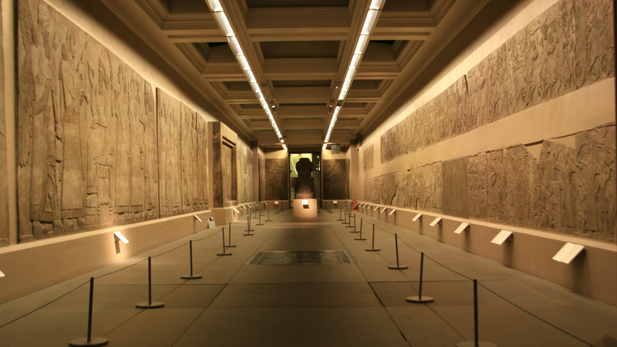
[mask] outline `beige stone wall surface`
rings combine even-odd
[[[265,180],[266,200],[287,200],[289,196],[288,184],[289,178],[289,166],[287,158],[281,159],[273,159],[265,158]]]
[[[372,143],[371,145],[366,147],[363,151],[363,171],[367,171],[373,168],[374,168],[374,146]]]
[[[239,193],[238,202],[241,203],[251,202],[255,201],[254,197],[253,188],[254,185],[253,180],[253,151],[247,146],[243,144],[239,144],[238,146],[240,153],[240,171],[238,180],[239,184]]]
[[[615,125],[601,123],[553,138],[542,138],[522,144],[497,145],[478,137],[474,141],[488,149],[470,155],[454,156],[423,166],[411,166],[404,171],[400,157],[434,147],[450,148],[441,144],[446,140],[488,127],[511,116],[520,114],[532,108],[591,86],[614,75],[614,55],[612,2],[605,0],[560,0],[550,7],[501,44],[443,91],[376,137],[368,137],[367,145],[380,144],[374,149],[382,159],[376,170],[368,172],[378,176],[364,178],[364,199],[376,203],[439,212],[453,216],[491,221],[585,236],[608,241],[615,241],[616,210],[615,205]],[[545,118],[555,123],[538,122],[543,127],[560,127],[561,118],[556,114]],[[364,172],[368,171],[369,150],[364,150]],[[429,168],[438,168],[432,176],[418,175]],[[559,105],[554,105],[543,112],[559,112]],[[526,136],[517,132],[502,134],[509,137]],[[594,118],[592,113],[579,116]],[[425,195],[427,191],[438,196]]]
[[[183,103],[157,88],[157,98],[159,129],[160,184],[161,196],[161,216],[166,216],[204,210],[208,208],[207,180],[208,176],[207,167],[207,124],[206,120]]]
[[[266,182],[265,171],[266,173],[265,160],[264,153],[260,150],[258,150],[258,160],[259,184],[259,200],[262,201],[266,200]]]
[[[8,163],[7,150],[6,115],[4,97],[4,69],[0,68],[0,175],[3,179],[0,183],[0,246],[8,245],[9,241],[9,232],[8,181],[8,174],[7,167]],[[4,54],[2,38],[3,37],[2,26],[2,16],[0,16],[0,67],[5,67],[4,66]],[[0,13],[2,12],[1,3],[0,5]]]
[[[348,198],[349,194],[349,159],[326,159],[322,161],[323,184],[323,200],[343,200]]]
[[[35,0],[20,0],[18,4],[17,67],[17,127],[18,223],[20,242],[79,231],[95,229],[207,209],[207,135],[205,119],[184,104],[159,89],[155,92],[150,83],[98,42],[43,1]]]

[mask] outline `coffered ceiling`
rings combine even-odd
[[[266,99],[272,108],[275,119],[289,147],[320,147],[330,123],[332,112],[369,4],[370,0],[221,0],[235,32]],[[204,0],[102,0],[105,4],[151,45],[175,68],[195,85],[231,123],[232,128],[266,147],[281,147],[274,130],[233,54],[225,36]],[[427,64],[427,60],[436,55],[453,36],[486,1],[470,0],[386,0],[333,131],[330,142],[345,145],[353,142],[364,129],[381,116],[385,109]]]

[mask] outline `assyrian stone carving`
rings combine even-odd
[[[555,4],[490,54],[475,67],[440,94],[381,135],[381,162],[385,163],[403,155],[477,128],[608,77],[614,76],[614,51],[612,5],[608,0],[562,0]]]
[[[180,116],[180,149],[181,155],[180,159],[181,171],[181,175],[180,180],[182,189],[181,196],[181,212],[184,213],[203,210],[207,208],[207,125],[206,120],[186,105],[166,94],[160,90],[156,92],[160,95],[159,102],[168,104],[172,111],[168,116]],[[163,135],[168,138],[174,136],[174,134],[167,134]],[[175,169],[169,172],[176,173]],[[170,211],[174,210],[172,205]]]
[[[242,169],[239,179],[239,195],[238,202],[243,203],[254,201],[253,190],[253,152],[247,147],[243,145],[238,145],[241,154],[240,157],[240,166]]]
[[[289,194],[288,183],[289,181],[289,165],[287,159],[265,159],[265,182],[266,200],[289,200]]]
[[[267,200],[266,195],[266,171],[264,154],[260,151],[258,153],[259,179],[259,200],[262,201]]]
[[[18,59],[18,185],[19,231],[21,240],[136,221],[158,217],[158,202],[156,149],[156,120],[154,112],[153,90],[150,85],[105,48],[42,1],[24,0],[19,2]]]
[[[20,0],[18,4],[18,95],[17,118],[18,210],[19,235],[21,241],[139,221],[207,208],[207,133],[205,120],[181,103],[159,91],[155,97],[152,86],[116,56],[44,2],[36,0]],[[159,215],[159,190],[162,204]]]
[[[374,168],[374,145],[372,144],[369,146],[365,148],[363,152],[363,171],[367,171]]]
[[[316,197],[314,181],[312,175],[313,167],[313,163],[307,158],[301,158],[296,164],[296,169],[298,173],[298,177],[296,182],[295,193],[296,191],[295,198],[298,199],[315,199]]]
[[[226,205],[233,205],[237,204],[238,195],[237,188],[238,177],[236,168],[237,162],[237,134],[220,122],[211,122],[212,135],[213,157],[213,197],[214,207],[222,207]]]
[[[348,172],[348,166],[347,159],[327,159],[323,161],[322,169],[323,177],[323,199],[328,200],[343,200],[348,198],[349,192],[348,181],[349,177]]]
[[[395,172],[365,180],[364,189],[364,199],[369,201],[375,203],[419,210],[432,211],[442,211],[443,207],[442,200],[442,163],[434,163],[426,165],[412,168],[406,171]]]
[[[7,245],[9,240],[8,211],[8,180],[6,179],[8,174],[7,167],[7,146],[5,114],[4,89],[4,73],[3,69],[0,69],[0,177],[4,178],[0,184],[0,246]],[[2,18],[0,18],[0,49],[3,48],[2,35]],[[0,66],[4,66],[4,61],[3,50],[0,50]],[[2,13],[2,8],[0,3],[0,13]]]

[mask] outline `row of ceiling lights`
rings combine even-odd
[[[229,44],[234,54],[246,76],[250,85],[271,123],[283,148],[287,150],[283,137],[278,127],[271,111],[258,84],[247,59],[219,0],[207,0],[208,5],[213,13],[220,27],[224,32],[227,38]],[[363,24],[361,33],[359,37],[341,89],[338,98],[337,106],[335,107],[322,149],[325,150],[333,129],[350,87],[352,83],[358,67],[368,43],[371,34],[374,28],[382,6],[385,0],[372,0]]]
[[[245,74],[250,85],[262,107],[266,113],[277,136],[284,149],[287,150],[283,137],[278,127],[267,102],[253,73],[247,58],[246,57],[221,4],[219,0],[207,0],[208,5],[213,13],[220,27],[223,31],[226,37],[231,49]]]
[[[351,60],[342,86],[338,98],[337,106],[335,107],[322,149],[325,150],[333,129],[350,87],[352,83],[358,67],[368,43],[372,32],[374,28],[381,9],[385,0],[372,0],[363,24],[361,32],[355,47],[354,53]]]

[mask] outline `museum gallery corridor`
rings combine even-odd
[[[244,236],[247,224],[245,219],[232,224],[232,243],[238,247],[226,249],[233,256],[216,256],[222,251],[220,227],[205,230],[137,256],[75,278],[0,306],[0,346],[67,346],[69,341],[86,335],[89,276],[95,277],[93,335],[109,338],[109,346],[453,346],[458,342],[473,339],[473,278],[479,281],[480,340],[493,342],[498,346],[586,346],[582,340],[602,347],[603,337],[616,334],[617,308],[576,295],[561,287],[373,218],[356,214],[358,228],[363,217],[363,241],[354,240],[360,236],[339,220],[339,210],[320,210],[318,219],[295,220],[290,210],[271,215],[272,221],[256,227],[259,219],[252,218],[253,236]],[[425,252],[423,293],[436,298],[433,304],[406,303],[406,297],[418,294],[420,254],[416,251]],[[164,308],[148,310],[136,309],[134,303],[147,301],[147,256],[152,256],[152,300],[164,302]],[[193,239],[194,275],[203,275],[202,279],[184,280],[179,277],[189,273],[188,241]],[[388,266],[395,265],[394,233],[398,233],[400,265],[410,266],[408,270],[389,270]],[[305,252],[303,257],[283,257],[282,251],[329,251],[316,258],[316,253]],[[286,259],[310,263],[319,258],[322,264],[269,265]],[[376,223],[375,246],[381,252],[366,252],[371,247],[372,223]]]

